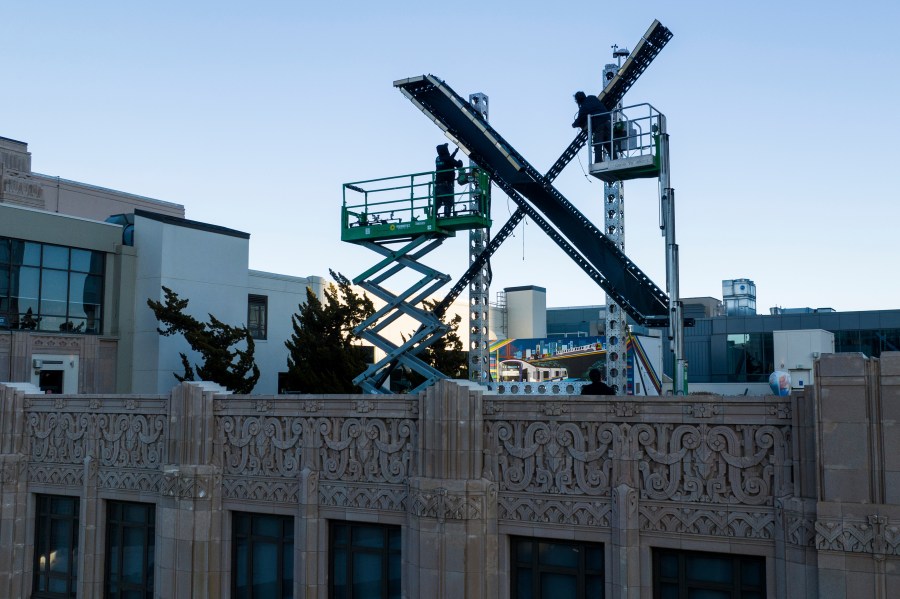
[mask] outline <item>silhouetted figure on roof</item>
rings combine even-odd
[[[603,381],[603,376],[600,370],[596,368],[592,368],[589,373],[589,376],[592,382],[590,384],[582,386],[582,395],[617,395],[614,389]]]
[[[458,148],[450,155],[448,143],[437,145],[437,156],[435,162],[435,185],[436,213],[440,213],[443,207],[443,217],[449,217],[454,203],[455,183],[455,169],[463,166],[462,161],[455,158]]]
[[[603,158],[603,152],[604,146],[608,154],[610,152],[609,143],[611,135],[611,124],[609,111],[602,103],[597,96],[592,95],[588,96],[582,91],[578,91],[573,95],[579,108],[577,115],[572,125],[573,128],[587,129],[589,120],[593,136],[594,162],[601,162]]]

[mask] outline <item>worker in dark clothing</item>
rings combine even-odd
[[[590,370],[589,375],[591,383],[582,387],[582,395],[616,395],[615,389],[614,389],[603,381],[603,376],[599,369],[594,368]]]
[[[435,162],[435,186],[436,212],[440,213],[442,207],[444,217],[449,217],[454,203],[455,185],[455,169],[463,166],[462,161],[455,158],[458,148],[450,155],[448,143],[437,145],[437,156]]]
[[[611,124],[609,111],[601,102],[597,96],[592,95],[588,96],[582,91],[578,91],[573,95],[579,108],[578,113],[571,127],[587,129],[589,118],[593,138],[592,142],[593,146],[594,162],[601,162],[603,158],[603,149],[610,153],[609,141],[611,136]]]

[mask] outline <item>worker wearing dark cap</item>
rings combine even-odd
[[[436,212],[440,213],[443,208],[443,217],[449,217],[454,203],[455,185],[455,169],[463,166],[462,161],[455,158],[458,148],[450,155],[448,143],[437,145],[437,155],[435,163],[435,186]]]

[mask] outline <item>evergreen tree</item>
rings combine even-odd
[[[254,361],[255,344],[246,326],[236,327],[225,324],[209,313],[210,323],[204,323],[185,313],[190,300],[179,298],[176,292],[164,286],[165,302],[147,299],[148,305],[164,328],[156,328],[160,335],[167,336],[182,334],[192,349],[202,356],[202,363],[192,366],[185,353],[179,353],[185,371],[183,375],[174,374],[177,381],[192,381],[197,379],[214,382],[237,394],[250,394],[261,374]],[[241,342],[245,343],[245,349],[234,347]]]
[[[369,298],[355,292],[349,280],[341,274],[329,270],[336,284],[329,284],[324,293],[324,304],[308,287],[306,303],[299,306],[297,314],[292,315],[292,336],[284,343],[289,351],[286,387],[290,390],[303,393],[357,393],[361,390],[352,383],[353,379],[364,371],[368,364],[370,348],[354,345],[359,339],[352,329],[374,313],[374,306]]]
[[[420,359],[443,374],[452,379],[468,379],[468,357],[467,352],[463,350],[463,345],[458,333],[459,326],[461,322],[461,316],[457,314],[450,319],[443,322],[448,328],[447,332],[437,341],[418,354]],[[413,388],[425,380],[420,374],[413,372],[409,374]],[[423,302],[425,309],[433,312],[437,302],[427,300]]]

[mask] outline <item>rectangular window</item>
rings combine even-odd
[[[514,537],[511,541],[511,597],[515,599],[557,599],[566,598],[591,599],[604,597],[604,554],[603,544],[565,541],[553,541]]]
[[[109,501],[107,505],[106,534],[106,566],[105,595],[106,599],[152,599],[154,586],[155,504]]]
[[[232,583],[232,598],[237,599],[288,599],[293,597],[294,518],[289,516],[270,515],[235,512],[233,516]]]
[[[333,599],[392,599],[401,597],[400,583],[401,573],[401,532],[399,526],[344,522],[332,522],[330,528],[330,556],[329,597]]]
[[[79,498],[48,495],[37,495],[36,500],[36,514],[34,548],[34,573],[32,598],[76,598],[78,543],[79,517]]]
[[[255,295],[248,295],[248,329],[252,338],[259,340],[267,340],[267,296]]]
[[[102,306],[105,253],[17,240],[0,236],[0,328],[76,333],[89,333],[98,334],[102,332]]]
[[[695,597],[706,597],[720,599],[762,599],[766,596],[765,573],[765,559],[761,557],[672,550],[653,549],[653,599],[687,599]]]

